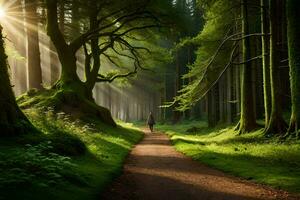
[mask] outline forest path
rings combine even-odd
[[[272,199],[297,199],[299,198],[288,196],[287,192],[279,191],[231,176],[214,169],[210,168],[191,159],[176,151],[170,143],[169,139],[165,134],[159,133],[150,133],[144,129],[145,135],[143,141],[136,146],[128,157],[125,163],[123,175],[116,181],[112,185],[103,195],[101,199],[112,200],[177,200],[192,200],[196,199],[203,200],[250,200],[259,199],[263,200]]]

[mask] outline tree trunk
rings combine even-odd
[[[234,70],[235,90],[235,119],[239,119],[241,114],[241,68],[236,66],[235,68],[234,66]],[[237,60],[240,61],[241,61],[241,59]]]
[[[227,70],[226,74],[227,78],[227,89],[226,87],[227,98],[226,102],[227,110],[226,122],[229,124],[231,124],[233,121],[233,111],[232,107],[233,93],[232,87],[233,89],[233,83],[232,79],[233,79],[232,75],[233,73],[233,69],[231,67]]]
[[[300,85],[300,37],[299,39],[300,31],[300,27],[299,23],[300,13],[299,9],[298,0],[287,0],[287,13],[288,29],[287,27],[288,33],[288,44],[289,58],[290,76],[291,94],[292,110],[289,128],[288,130],[289,134],[295,134],[298,138],[298,134],[300,122],[300,95],[299,91]]]
[[[62,66],[61,73],[60,82],[66,85],[68,85],[71,83],[81,83],[81,82],[77,74],[76,68],[77,70],[76,63],[77,59],[75,53],[68,48],[67,48],[63,51],[64,48],[60,48],[59,46],[58,55],[59,59]]]
[[[31,89],[33,88],[42,89],[42,76],[41,65],[40,54],[39,43],[38,26],[37,5],[36,1],[34,0],[25,0],[26,23],[27,31],[27,64],[28,84],[28,88]]]
[[[92,91],[97,81],[97,79],[101,64],[100,58],[101,54],[100,53],[99,40],[98,38],[94,38],[90,40],[91,49],[93,61],[92,67],[91,65],[89,69],[84,70],[87,72],[86,75],[87,79],[85,83],[86,86],[88,91]],[[96,11],[91,11],[91,13],[89,17],[90,27],[91,31],[92,30],[97,28],[97,22],[98,12]],[[90,2],[91,10],[95,3],[94,1],[90,1],[89,4]]]
[[[277,16],[278,16],[277,10],[278,6],[278,0],[270,0],[270,29],[271,36],[270,39],[270,71],[271,93],[271,106],[272,104],[270,119],[268,126],[265,132],[267,134],[280,134],[285,133],[287,126],[282,116],[282,110],[280,90],[280,74],[279,70],[280,62],[279,45],[280,39],[280,33],[277,21],[279,20]]]
[[[218,83],[217,83],[219,90],[218,89],[218,94],[217,94],[219,98],[218,97],[219,101],[219,106],[218,104],[219,110],[219,123],[223,123],[225,122],[224,115],[225,117],[225,113],[224,102],[225,102],[224,93],[225,92],[224,87],[225,82],[224,79],[224,74],[220,79]]]
[[[50,66],[51,70],[50,71],[51,81],[51,85],[54,85],[59,79],[60,75],[61,71],[60,73],[61,66],[59,65],[59,61],[58,56],[54,45],[51,40],[50,43]],[[61,32],[64,33],[65,27],[65,3],[62,1],[61,0],[59,7],[59,27]]]
[[[291,101],[290,84],[290,80],[288,63],[288,59],[287,30],[287,21],[286,4],[286,0],[282,0],[281,2],[280,0],[280,7],[279,5],[280,10],[279,10],[281,18],[280,20],[281,24],[281,43],[280,47],[281,51],[280,56],[281,59],[280,74],[281,91],[283,110],[284,111],[288,110],[289,112],[291,109]]]
[[[207,113],[208,123],[208,127],[215,127],[217,123],[216,114],[215,97],[214,93],[215,91],[213,87],[208,93],[207,98]]]
[[[22,134],[27,132],[33,127],[25,116],[19,108],[15,100],[15,97],[11,87],[8,72],[7,57],[5,53],[4,46],[2,31],[2,27],[0,25],[0,84],[0,109],[1,107],[0,114],[0,127],[1,131],[0,136],[10,136]]]
[[[58,56],[56,52],[55,46],[53,44],[51,40],[49,41],[50,57],[50,84],[53,85],[59,80],[60,74],[60,69]]]
[[[254,130],[257,126],[254,111],[253,92],[254,91],[249,88],[251,88],[252,74],[251,66],[252,66],[250,62],[246,62],[245,61],[249,60],[251,56],[250,44],[250,40],[248,36],[243,39],[243,60],[245,63],[242,67],[241,74],[241,115],[239,125],[239,134],[242,134]],[[242,0],[242,29],[243,35],[247,35],[249,34],[248,13],[247,4],[247,0]]]
[[[176,68],[175,80],[174,91],[174,96],[177,96],[177,92],[180,90],[181,86],[180,82],[181,80],[180,69],[180,65],[179,50],[177,50],[176,53],[176,64],[175,62]],[[181,120],[182,114],[182,113],[174,109],[173,112],[173,120],[172,118],[173,123],[177,123]],[[174,107],[176,108],[177,107],[177,103]]]
[[[19,55],[25,58],[26,56],[26,46],[25,35],[26,35],[24,23],[23,9],[21,0],[18,0],[11,6],[13,10],[11,11],[17,13],[21,13],[20,16],[15,16],[17,20],[11,22],[11,23],[14,27],[18,33],[15,38],[14,40],[16,44],[16,50],[18,51]],[[15,73],[15,79],[14,83],[16,86],[14,90],[16,95],[19,95],[27,91],[27,82],[26,63],[23,59],[18,59],[16,60]]]
[[[92,115],[96,116],[105,123],[110,124],[108,125],[117,126],[113,119],[109,110],[100,106],[96,105],[92,93],[92,89],[88,89],[84,83],[80,80],[77,74],[76,56],[77,48],[71,45],[67,44],[63,34],[59,28],[57,10],[57,0],[46,0],[47,12],[47,33],[50,37],[57,51],[60,62],[62,67],[61,71],[61,75],[59,81],[55,84],[54,88],[59,88],[58,92],[56,93],[56,97],[61,101],[57,103],[63,103],[79,109],[80,112],[85,115]]]

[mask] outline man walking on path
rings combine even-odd
[[[154,116],[153,118],[152,112],[150,112],[147,120],[147,123],[150,129],[151,133],[153,132],[153,127],[155,123]]]

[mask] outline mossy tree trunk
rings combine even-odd
[[[282,116],[282,108],[280,90],[281,92],[280,81],[280,73],[279,69],[280,63],[279,45],[280,41],[280,28],[278,24],[278,0],[270,0],[269,4],[270,8],[270,35],[271,33],[270,40],[270,72],[271,94],[271,113],[269,123],[267,129],[265,130],[265,134],[281,134],[286,132],[287,126]]]
[[[241,71],[241,115],[239,125],[239,134],[241,134],[252,131],[253,130],[257,127],[255,114],[254,109],[253,95],[253,91],[254,90],[250,89],[252,85],[251,80],[252,82],[252,76],[251,63],[246,61],[251,59],[250,41],[250,37],[244,37],[243,42],[243,59],[245,63],[243,65]],[[249,24],[248,15],[247,0],[242,0],[241,10],[242,14],[242,31],[244,36],[248,35],[249,33]]]
[[[7,57],[5,53],[3,37],[2,32],[2,28],[0,25],[0,109],[0,136],[8,136],[19,135],[27,132],[33,127],[30,123],[26,117],[19,108],[16,102],[15,98],[10,82],[8,72]]]
[[[59,81],[53,86],[61,92],[57,93],[59,99],[63,100],[65,104],[74,105],[79,108],[84,112],[88,114],[94,113],[96,115],[104,122],[111,125],[116,126],[116,124],[112,118],[110,111],[102,107],[96,105],[92,95],[92,91],[93,87],[87,87],[86,83],[80,80],[77,74],[76,53],[82,45],[76,44],[77,40],[68,44],[65,39],[64,36],[59,27],[58,21],[57,0],[46,0],[47,10],[47,33],[51,39],[56,49],[61,65],[61,75]]]
[[[47,3],[47,21],[48,19],[47,28],[47,32],[51,39],[56,49],[61,65],[61,75],[59,80],[56,84],[55,87],[61,88],[65,90],[71,90],[76,91],[77,94],[85,98],[89,96],[85,86],[83,82],[79,78],[77,74],[77,67],[76,63],[77,59],[76,56],[77,48],[74,48],[66,42],[64,37],[61,31],[60,32],[57,16],[57,1],[52,1],[48,0]]]
[[[42,84],[42,77],[41,62],[40,57],[39,40],[38,25],[37,6],[37,2],[34,0],[25,0],[26,23],[27,24],[26,29],[27,27],[27,64],[28,84],[28,88],[30,89],[35,88],[40,89],[43,87]]]
[[[265,130],[268,126],[271,113],[271,98],[270,79],[270,75],[269,54],[269,34],[268,36],[269,30],[267,10],[268,6],[267,4],[267,0],[261,0],[261,20],[262,40],[262,56],[263,72],[264,92],[264,99],[265,119]]]
[[[300,16],[299,1],[297,0],[287,0],[287,13],[288,29],[287,27],[288,33],[288,43],[289,59],[291,90],[291,94],[292,110],[289,128],[288,131],[289,134],[294,134],[298,137],[299,132],[300,118],[300,91],[299,93],[300,87],[300,36],[300,27],[299,20]]]

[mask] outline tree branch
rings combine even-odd
[[[239,63],[235,62],[232,62],[233,65],[241,65],[251,62],[255,60],[262,59],[262,57],[264,56],[261,55],[257,56],[242,62],[237,62]]]

